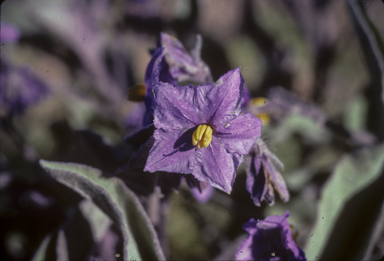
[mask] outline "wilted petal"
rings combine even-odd
[[[272,161],[276,163],[281,169],[283,165],[277,157],[272,153],[269,150],[265,143],[259,138],[251,150],[249,155],[246,160],[247,175],[246,186],[247,191],[250,193],[255,205],[260,206],[261,201],[265,201],[270,205],[274,204],[274,190],[276,190],[283,202],[287,202],[289,199],[289,192],[282,176],[273,164]]]
[[[265,172],[261,170],[262,166],[261,157],[256,157],[251,154],[246,160],[247,171],[246,188],[249,193],[250,193],[255,205],[257,206],[261,206],[261,202],[264,198],[265,192],[266,192],[265,187],[266,181],[264,173]]]
[[[286,185],[285,181],[281,174],[274,166],[269,159],[267,159],[263,162],[264,167],[264,171],[267,171],[269,175],[270,180],[274,187],[274,188],[278,193],[283,202],[287,202],[289,199],[289,192]]]
[[[212,82],[212,78],[209,67],[203,62],[200,56],[201,47],[202,43],[201,36],[197,36],[196,44],[191,56],[179,40],[172,36],[164,33],[162,33],[160,37],[161,44],[165,49],[165,59],[169,67],[169,71],[173,78],[177,80],[179,83],[189,81],[191,82],[206,83]]]

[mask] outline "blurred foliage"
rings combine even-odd
[[[142,0],[90,1],[8,0],[1,3],[1,22],[12,24],[18,30],[19,38],[12,42],[1,42],[0,165],[0,228],[1,232],[0,260],[30,260],[33,256],[38,260],[42,256],[64,258],[61,246],[72,251],[69,257],[89,258],[104,254],[113,257],[116,253],[109,252],[100,245],[111,246],[104,242],[114,242],[123,250],[121,229],[96,201],[91,203],[51,177],[38,164],[39,159],[85,164],[97,168],[108,177],[127,162],[137,150],[123,141],[123,137],[141,128],[144,106],[126,99],[130,86],[143,83],[145,70],[151,56],[149,50],[155,48],[158,35],[162,31],[175,35],[189,50],[194,44],[196,33],[203,36],[202,58],[209,65],[215,80],[229,70],[239,66],[252,97],[268,97],[273,87],[278,85],[294,94],[297,99],[291,102],[299,107],[305,102],[324,115],[324,120],[320,121],[293,109],[282,116],[271,114],[271,124],[264,126],[262,138],[285,165],[284,176],[291,194],[291,200],[285,204],[278,201],[272,206],[255,207],[245,187],[245,169],[240,167],[231,195],[216,191],[210,201],[204,205],[198,204],[184,184],[178,193],[170,193],[167,204],[149,202],[149,197],[138,196],[147,213],[162,207],[169,212],[149,215],[166,256],[175,259],[232,259],[243,236],[242,224],[251,218],[262,219],[268,215],[282,214],[288,209],[291,214],[290,220],[298,234],[296,241],[299,246],[308,249],[308,259],[321,258],[326,259],[333,255],[341,255],[354,246],[349,258],[380,259],[384,254],[384,231],[379,218],[384,196],[368,179],[370,173],[382,187],[383,177],[382,143],[384,132],[383,45],[384,5],[382,1],[362,0],[332,1],[270,1],[192,0],[186,1]],[[47,93],[25,106],[21,112],[10,111],[4,95],[6,91],[22,95],[28,92],[29,86],[18,72],[27,68],[33,79],[47,87]],[[107,234],[109,241],[102,241],[98,234]],[[323,240],[331,235],[337,238],[327,243]],[[338,202],[337,209],[329,204]],[[361,240],[351,242],[348,237]],[[337,254],[330,244],[339,249]],[[357,186],[364,180],[364,187]]]

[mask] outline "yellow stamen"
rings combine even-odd
[[[199,125],[192,135],[192,142],[194,146],[198,145],[198,148],[203,148],[201,147],[207,148],[211,142],[212,140],[212,134],[213,132],[211,127],[206,125]]]
[[[269,101],[266,98],[262,97],[259,97],[251,99],[250,103],[254,106],[259,107],[263,107]],[[263,121],[263,125],[268,125],[270,121],[270,119],[269,114],[265,113],[260,113],[262,114],[256,114],[255,116],[259,118]]]

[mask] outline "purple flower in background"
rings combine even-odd
[[[131,103],[128,111],[124,119],[124,122],[125,126],[134,130],[137,130],[141,128],[143,123],[142,115],[145,113],[146,109],[143,103]]]
[[[190,55],[179,40],[172,36],[161,32],[160,41],[160,46],[164,47],[165,51],[165,55],[164,57],[166,62],[169,67],[169,72],[172,77],[179,83],[186,82],[209,83],[213,81],[209,67],[205,64],[201,58],[202,39],[200,35],[197,35],[196,40],[195,46]]]
[[[262,201],[265,201],[271,205],[274,203],[274,190],[276,190],[284,202],[289,201],[289,194],[284,179],[277,169],[275,168],[274,163],[282,169],[285,168],[281,162],[274,154],[270,152],[268,148],[262,139],[258,139],[252,148],[246,160],[247,177],[246,184],[246,190],[250,193],[255,205],[260,206]]]
[[[311,119],[316,122],[320,125],[323,125],[325,121],[325,117],[321,111],[318,106],[308,103],[303,101],[293,93],[286,90],[281,87],[274,87],[269,91],[267,99],[268,101],[262,106],[256,102],[250,102],[248,106],[248,111],[252,112],[255,115],[269,115],[277,119],[281,119],[289,114],[297,114]]]
[[[244,81],[238,68],[225,74],[215,83],[196,86],[191,85],[181,86],[161,82],[157,83],[153,91],[155,100],[154,115],[154,124],[156,128],[154,134],[155,142],[149,154],[144,170],[149,172],[162,171],[186,174],[191,174],[200,181],[204,181],[230,194],[238,166],[243,162],[243,154],[247,154],[261,133],[262,121],[249,113],[241,113],[240,107],[243,101],[244,89]]]
[[[191,192],[193,196],[197,201],[198,203],[203,204],[207,202],[212,196],[214,192],[215,188],[210,185],[206,182],[199,182],[199,187],[193,187],[191,188]]]
[[[153,51],[151,59],[147,67],[145,75],[145,83],[146,89],[145,102],[147,110],[144,120],[144,127],[152,122],[153,109],[154,99],[152,89],[158,81],[174,84],[185,82],[209,83],[213,81],[209,68],[202,60],[200,56],[202,43],[201,36],[197,36],[195,48],[192,51],[192,55],[190,55],[179,40],[165,33],[161,33],[157,49]]]
[[[16,27],[11,24],[1,22],[1,27],[0,34],[1,44],[6,43],[13,43],[19,40],[20,36],[20,33],[17,27]]]
[[[48,86],[46,85],[39,79],[32,74],[28,68],[14,68],[10,66],[6,63],[2,61],[1,68],[3,69],[0,73],[1,80],[0,85],[0,108],[2,112],[8,115],[15,115],[23,113],[26,108],[36,103],[42,99],[48,92]]]
[[[304,252],[297,246],[292,238],[290,226],[287,220],[289,216],[289,210],[286,213],[280,216],[268,216],[265,220],[255,221],[253,218],[243,225],[243,229],[248,232],[248,236],[241,244],[235,256],[235,260],[248,260],[271,261],[306,260]]]

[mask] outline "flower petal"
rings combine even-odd
[[[255,206],[261,206],[261,202],[263,201],[265,193],[266,188],[265,186],[266,180],[262,166],[261,158],[256,155],[251,155],[246,158],[247,177],[246,180],[246,187],[247,191],[251,194],[251,197],[254,202]]]
[[[244,81],[239,68],[237,68],[228,72],[219,78],[219,79],[215,84],[215,88],[212,88],[208,94],[207,100],[211,101],[210,102],[209,107],[215,113],[211,119],[212,124],[215,126],[223,126],[237,116],[240,112],[241,105],[243,101],[244,93]]]
[[[202,43],[201,36],[197,36],[196,45],[191,56],[179,40],[170,35],[161,32],[160,40],[162,45],[166,50],[165,55],[165,59],[169,66],[169,71],[173,78],[177,79],[178,82],[183,82],[188,81],[204,83],[212,82],[212,78],[209,67],[203,62],[200,56],[201,47]]]
[[[177,129],[190,128],[207,122],[212,112],[210,111],[204,98],[206,91],[213,87],[209,85],[201,85],[196,87],[192,85],[184,86],[179,86],[166,83],[158,82],[153,90],[156,103],[155,108],[155,116],[154,123],[157,128],[172,129]]]
[[[155,142],[149,153],[147,161],[144,170],[149,172],[162,171],[186,174],[192,173],[193,166],[195,165],[195,159],[194,155],[195,147],[192,145],[191,138],[194,128],[186,131],[180,130],[172,130],[156,129],[154,133]]]
[[[231,153],[223,146],[221,146],[219,141],[217,138],[213,137],[211,144],[206,148],[196,150],[195,154],[197,163],[194,167],[192,174],[200,181],[207,181],[213,186],[222,190],[229,194],[231,191],[232,187],[236,174],[236,170],[243,161],[243,156],[239,154],[235,153]]]
[[[286,185],[285,181],[281,174],[274,166],[269,159],[267,159],[263,162],[264,169],[268,172],[270,176],[270,180],[272,183],[275,189],[278,193],[283,202],[287,202],[289,199],[289,192]]]
[[[261,135],[262,121],[250,113],[240,114],[237,118],[231,120],[223,125],[216,126],[215,131],[216,131],[215,136],[219,138],[221,143],[228,149],[236,152],[240,154],[248,154],[250,150],[260,136]]]
[[[253,219],[243,225],[243,229],[248,232],[248,237],[241,243],[235,256],[236,260],[293,260],[302,261],[306,260],[304,252],[298,247],[296,245],[292,237],[289,224],[287,220],[289,214],[289,210],[286,213],[280,216],[269,216],[262,220],[256,221]]]

